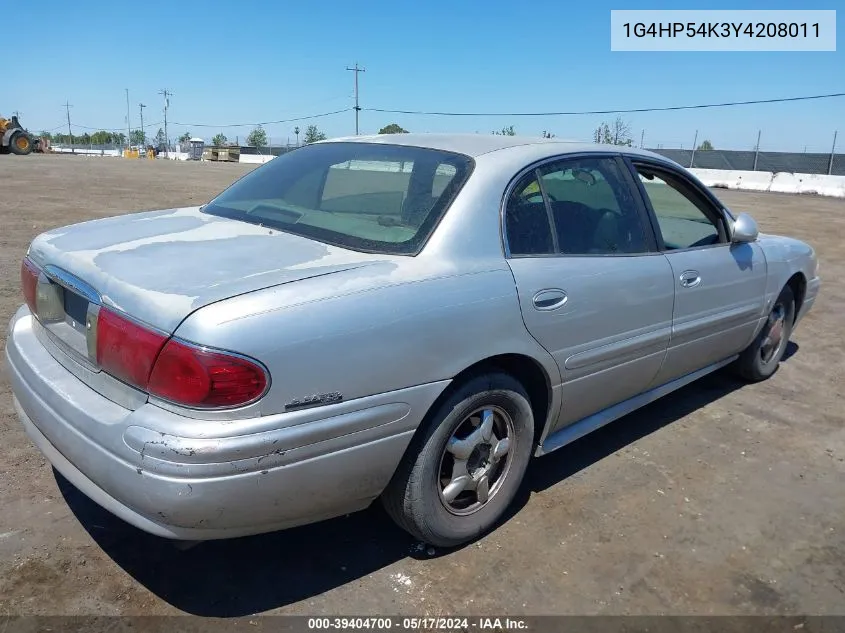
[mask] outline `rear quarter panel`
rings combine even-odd
[[[464,261],[458,264],[423,255],[399,263],[387,262],[258,291],[206,306],[188,317],[176,330],[176,336],[200,344],[236,351],[262,361],[271,373],[272,386],[265,398],[251,407],[263,415],[283,412],[290,401],[320,393],[341,392],[344,401],[455,377],[464,369],[488,357],[505,353],[520,353],[536,359],[546,371],[552,385],[560,384],[560,376],[552,357],[525,331],[513,278],[503,259]]]

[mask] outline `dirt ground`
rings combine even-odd
[[[845,200],[717,191],[732,209],[752,212],[764,232],[790,234],[814,244],[821,258],[822,295],[794,335],[788,358],[770,381],[747,387],[722,374],[706,378],[566,448],[533,462],[511,518],[490,535],[456,552],[427,551],[391,524],[378,506],[353,516],[274,534],[206,544],[184,551],[129,527],[96,506],[56,475],[23,433],[15,417],[4,363],[0,363],[0,614],[196,614],[227,617],[267,612],[310,614],[845,614],[845,436],[843,315],[845,311]],[[201,203],[249,170],[249,166],[57,156],[0,157],[0,319],[5,325],[20,302],[19,263],[30,239],[45,229],[116,213]]]

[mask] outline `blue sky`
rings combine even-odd
[[[728,53],[610,52],[610,9],[615,8],[795,9],[797,3],[779,0],[690,3],[684,1],[564,2],[558,0],[510,1],[344,2],[329,0],[318,2],[183,0],[86,0],[70,5],[63,0],[42,0],[35,2],[13,2],[15,18],[43,33],[5,58],[0,114],[20,110],[22,123],[32,130],[66,128],[64,101],[72,103],[71,119],[77,125],[109,129],[126,129],[126,87],[129,91],[133,129],[139,123],[138,102],[146,103],[145,124],[161,121],[162,87],[173,91],[169,113],[171,137],[187,131],[209,139],[218,132],[243,139],[251,128],[225,125],[292,118],[351,107],[353,75],[344,69],[357,61],[367,72],[360,75],[361,107],[450,111],[553,111],[651,107],[845,92],[845,46],[840,35],[838,52]],[[637,143],[644,129],[646,146],[691,147],[696,130],[718,148],[751,149],[761,128],[763,150],[829,151],[834,130],[840,130],[841,147],[845,147],[845,98],[827,100],[703,110],[625,115]],[[489,131],[513,124],[518,133],[537,135],[546,129],[565,139],[589,139],[595,126],[613,116],[450,118],[363,112],[360,119],[362,133],[370,133],[393,121],[412,131]],[[354,133],[354,115],[352,111],[312,121],[332,137]],[[294,122],[265,126],[274,141],[293,139]],[[840,0],[816,0],[812,9],[838,9],[838,33],[842,34],[844,11]],[[201,122],[221,127],[197,127]]]

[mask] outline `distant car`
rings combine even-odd
[[[759,234],[751,216],[729,212],[693,175],[659,155],[627,148],[483,135],[385,135],[315,143],[285,154],[242,178],[206,205],[96,220],[47,232],[34,239],[21,266],[25,303],[11,321],[6,351],[17,411],[28,434],[56,469],[93,500],[140,529],[173,539],[215,539],[274,530],[360,510],[379,497],[397,523],[424,542],[447,547],[473,539],[496,524],[517,491],[531,456],[547,453],[731,362],[748,381],[763,380],[775,372],[794,326],[812,308],[820,286],[814,249],[798,240]]]

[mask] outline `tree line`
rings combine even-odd
[[[86,132],[80,135],[72,135],[42,131],[39,135],[57,144],[106,145],[126,145],[126,133],[101,130],[91,133]],[[634,142],[631,124],[618,116],[614,121],[601,123],[594,131],[592,140],[596,143],[632,147]],[[130,135],[130,144],[136,146],[151,144],[159,148],[165,144],[164,131],[160,128],[153,138],[146,137],[142,130],[131,130]],[[251,130],[246,139],[247,146],[260,147],[268,146],[268,135],[260,124]],[[304,145],[327,139],[327,135],[312,124],[305,129],[303,137]],[[378,134],[391,134],[405,133],[409,131],[395,123],[390,123],[379,130]],[[222,133],[218,133],[211,139],[211,144],[215,146],[235,145]],[[515,126],[509,125],[491,133],[495,135],[513,136],[517,134]],[[696,151],[706,151],[714,149],[712,141],[705,139],[696,147]],[[187,131],[177,138],[181,144],[187,143],[191,137],[191,133]],[[554,134],[545,130],[540,134],[544,138],[555,138]],[[294,131],[299,145],[300,129],[297,125]]]
[[[604,122],[597,127],[593,135],[593,139],[595,143],[632,147],[633,143],[631,124],[618,116],[613,122]],[[710,151],[715,149],[711,141],[705,139],[696,147],[696,151]]]
[[[126,141],[126,134],[121,132],[113,132],[101,130],[91,133],[76,134],[52,133],[44,131],[40,132],[39,136],[57,144],[108,145],[124,145]],[[134,137],[141,134],[140,129],[132,132]]]
[[[127,135],[122,132],[101,130],[91,133],[87,132],[80,134],[52,133],[45,131],[40,131],[39,136],[48,140],[52,143],[57,144],[102,145],[109,145],[122,146],[126,144]],[[150,144],[157,146],[165,145],[164,131],[160,128],[154,137],[146,136],[141,129],[130,130],[129,140],[131,146],[144,146]]]

